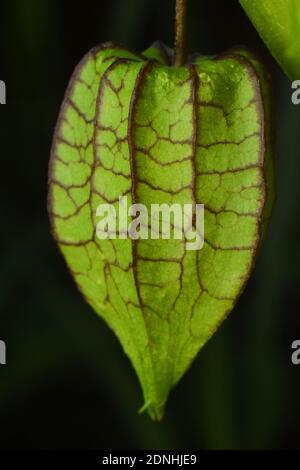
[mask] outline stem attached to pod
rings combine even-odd
[[[184,65],[186,61],[187,56],[186,31],[187,7],[187,0],[176,0],[176,32],[175,51],[174,66],[180,67]]]

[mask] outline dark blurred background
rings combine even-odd
[[[171,395],[165,419],[161,424],[153,424],[147,415],[138,415],[137,410],[142,404],[142,395],[132,368],[113,334],[81,298],[50,235],[46,206],[48,159],[54,125],[67,83],[75,65],[91,47],[107,40],[113,40],[142,51],[155,39],[160,39],[171,46],[173,42],[174,0],[87,0],[83,3],[58,0],[0,0],[0,78],[7,84],[7,106],[0,106],[1,200],[0,338],[7,343],[7,366],[0,366],[0,448],[93,448],[246,449],[299,448],[300,391],[300,369],[291,364],[291,342],[300,338],[300,216],[298,207],[300,192],[300,108],[291,104],[291,85],[271,57],[236,0],[189,0],[189,50],[205,53],[217,53],[238,44],[246,44],[258,52],[269,65],[273,75],[276,107],[278,196],[271,227],[260,252],[254,274],[242,298],[229,318],[200,354],[192,367]]]

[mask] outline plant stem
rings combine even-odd
[[[187,4],[187,0],[176,0],[176,32],[175,51],[174,66],[182,66],[185,64],[187,56],[186,33]]]

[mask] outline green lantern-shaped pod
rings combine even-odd
[[[80,290],[89,303],[114,331],[135,368],[143,390],[145,407],[153,419],[161,419],[169,392],[188,368],[196,355],[233,308],[251,273],[264,229],[270,217],[273,200],[272,188],[274,176],[271,147],[269,79],[261,63],[245,50],[234,50],[217,57],[196,57],[184,66],[173,67],[173,52],[158,42],[141,55],[110,43],[91,50],[76,68],[65,96],[54,136],[49,177],[49,208],[54,236]],[[110,203],[118,210],[120,196],[128,196],[128,204],[139,203],[150,209],[151,204],[205,204],[205,241],[202,250],[187,250],[185,240],[141,239],[99,239],[96,234],[98,205]]]

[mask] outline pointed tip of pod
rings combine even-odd
[[[163,418],[165,413],[165,404],[156,404],[150,401],[147,401],[138,411],[139,414],[144,414],[142,413],[148,412],[149,415],[154,422],[158,422],[162,421]]]

